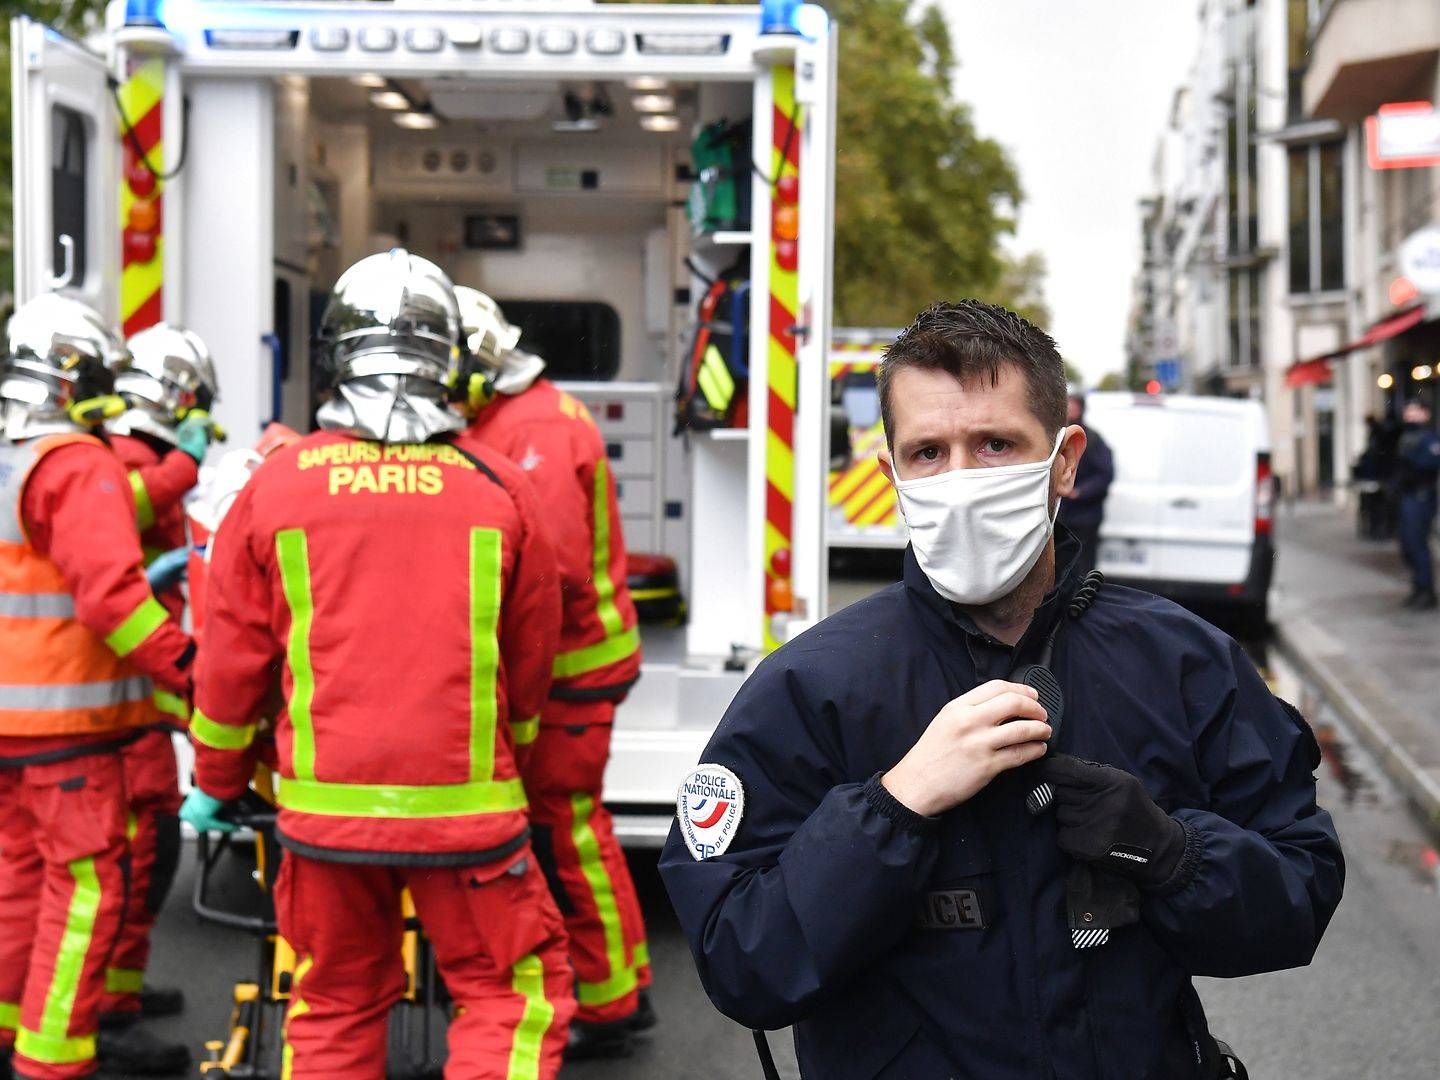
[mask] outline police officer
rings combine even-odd
[[[180,813],[198,828],[227,830],[223,804],[243,794],[252,773],[254,734],[278,666],[285,705],[276,722],[279,763],[277,839],[287,849],[275,889],[278,928],[299,957],[285,1031],[285,1077],[381,1080],[385,1076],[387,1016],[403,992],[401,891],[408,888],[454,1002],[447,1074],[486,1080],[554,1080],[574,1007],[563,925],[530,847],[521,774],[526,741],[546,698],[560,626],[560,589],[555,562],[524,475],[500,455],[451,441],[466,422],[452,407],[446,387],[466,384],[458,312],[451,284],[437,266],[400,249],[361,260],[340,277],[321,322],[319,362],[333,393],[317,414],[321,429],[271,454],[241,490],[214,536],[191,737],[196,749],[195,785]]]
[[[1095,568],[1098,558],[1099,535],[1104,515],[1104,504],[1114,477],[1114,463],[1112,451],[1099,432],[1084,424],[1085,402],[1084,394],[1077,386],[1068,392],[1067,409],[1067,424],[1084,428],[1086,438],[1085,451],[1078,464],[1073,489],[1060,501],[1059,520],[1075,537],[1081,547],[1079,571],[1082,576]]]
[[[1314,803],[1318,748],[1303,719],[1272,696],[1236,643],[1176,606],[1142,593],[1078,580],[1074,538],[1052,526],[1057,501],[1071,488],[1086,436],[1066,422],[1063,364],[1050,338],[1007,310],[971,301],[931,307],[889,348],[878,376],[889,449],[881,454],[911,530],[903,581],[834,615],[763,662],[738,694],[695,770],[683,782],[661,869],[710,997],[723,1012],[754,1028],[793,1026],[802,1074],[834,1080],[911,1077],[1197,1079],[1225,1074],[1190,977],[1232,976],[1307,964],[1341,895],[1342,857],[1330,817]]]
[[[110,445],[127,470],[146,566],[158,571],[162,560],[184,565],[186,538],[181,500],[194,486],[212,431],[208,414],[218,393],[214,364],[204,341],[191,331],[162,323],[138,332],[128,340],[129,364],[116,374],[116,392],[125,400],[126,410],[107,424]],[[184,732],[188,717],[181,703],[161,691],[155,698],[155,727],[122,750],[130,815],[130,898],[120,936],[108,964],[102,1014],[117,1034],[100,1046],[104,1065],[125,1072],[185,1067],[190,1057],[183,1046],[174,1046],[164,1058],[120,1040],[127,1021],[177,1014],[185,1003],[179,988],[146,986],[143,979],[150,952],[150,933],[173,880],[180,850],[178,770],[170,731]],[[157,589],[159,600],[178,622],[186,605],[177,581],[171,588]]]
[[[628,1054],[632,1033],[654,1025],[654,1012],[644,992],[650,981],[643,917],[633,881],[601,794],[615,710],[639,676],[641,655],[637,615],[626,584],[626,557],[616,490],[601,434],[583,404],[542,376],[545,361],[519,348],[520,334],[490,297],[472,288],[456,287],[466,339],[491,390],[474,396],[471,437],[507,456],[524,470],[538,494],[560,564],[563,599],[561,642],[550,693],[534,731],[526,782],[537,849],[566,920],[579,1003],[566,1060]]]
[[[160,689],[184,705],[194,647],[152,594],[143,573],[131,493],[121,464],[96,433],[101,420],[124,406],[113,394],[111,363],[124,362],[123,346],[95,311],[73,299],[50,293],[23,304],[10,321],[0,389],[5,441],[0,441],[0,874],[0,1058],[13,1054],[13,1072],[28,1080],[66,1080],[94,1072],[101,996],[128,894],[127,798],[121,750],[157,720],[151,696]],[[126,1073],[185,1068],[190,1057],[183,1046],[165,1047],[140,1029],[99,1032],[100,1056],[147,1067]]]
[[[1433,610],[1437,606],[1430,536],[1436,518],[1437,500],[1437,478],[1440,474],[1440,435],[1434,430],[1431,407],[1416,398],[1405,405],[1402,415],[1404,426],[1398,445],[1398,485],[1400,496],[1400,541],[1402,552],[1412,578],[1412,590],[1403,606],[1417,610]]]

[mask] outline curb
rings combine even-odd
[[[1383,693],[1361,695],[1351,680],[1343,680],[1335,670],[1326,649],[1315,646],[1330,639],[1316,626],[1301,616],[1275,620],[1274,627],[1275,643],[1289,662],[1318,686],[1330,705],[1341,715],[1357,737],[1376,758],[1387,775],[1418,809],[1432,828],[1440,827],[1440,776],[1424,768],[1416,759],[1410,748],[1388,728],[1379,713],[1366,699],[1384,701]]]

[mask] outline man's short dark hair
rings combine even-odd
[[[985,378],[995,386],[1003,366],[1013,366],[1025,376],[1029,407],[1052,439],[1067,422],[1067,386],[1064,364],[1052,338],[1021,316],[997,305],[967,298],[956,303],[937,302],[921,313],[886,350],[876,375],[886,439],[893,445],[894,427],[890,383],[896,371],[908,367],[946,371],[965,385]]]

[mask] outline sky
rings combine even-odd
[[[1049,263],[1044,293],[1051,312],[1050,330],[1064,356],[1080,368],[1091,386],[1106,372],[1121,370],[1132,277],[1139,259],[1138,199],[1149,193],[1151,160],[1174,93],[1190,66],[1198,44],[1199,21],[1197,0],[937,0],[949,24],[959,63],[954,83],[957,98],[972,105],[979,132],[1004,144],[1017,168],[1026,194],[1012,246],[1017,252],[1040,251]]]

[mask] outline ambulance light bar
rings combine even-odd
[[[636,33],[636,42],[639,53],[643,55],[707,56],[720,56],[727,52],[730,38],[727,34]]]
[[[206,46],[212,49],[263,50],[283,50],[296,48],[301,32],[297,29],[260,29],[210,29],[205,31]]]

